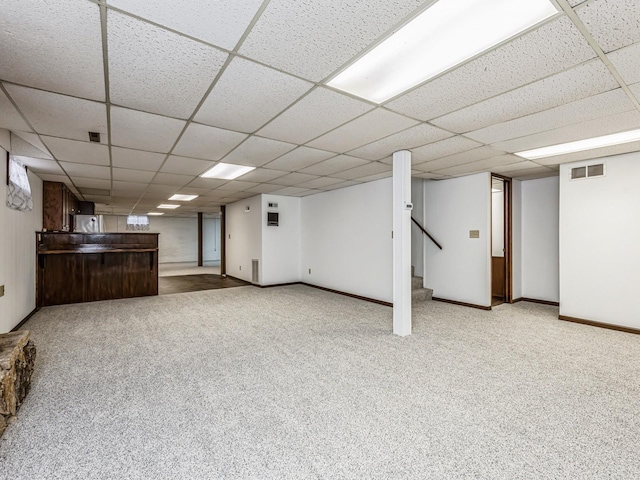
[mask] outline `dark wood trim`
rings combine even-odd
[[[221,276],[226,276],[226,242],[227,238],[226,229],[226,205],[222,205],[220,208],[221,211],[220,216],[220,230],[221,234],[220,249],[220,264]]]
[[[559,302],[558,302],[536,299],[524,297],[520,297],[520,298],[515,301],[517,301],[523,301],[540,304],[554,306],[559,307]],[[515,302],[514,300],[514,302],[511,303],[515,303]]]
[[[299,282],[303,285],[337,294],[338,294],[365,301],[382,305],[390,307],[393,307],[393,303],[375,299],[358,295],[336,290],[307,283],[305,282]]]
[[[261,288],[283,287],[284,286],[299,285],[303,283],[301,282],[290,282],[288,283],[273,284],[267,285],[261,285],[253,284]]]
[[[515,299],[512,299],[509,303],[513,304],[516,303],[523,301],[523,297],[519,297]]]
[[[640,334],[640,329],[636,329],[634,328],[621,326],[600,322],[577,318],[563,315],[559,315],[558,317],[560,320],[592,326],[597,327],[628,333],[636,334]]]
[[[198,266],[203,266],[203,212],[198,212],[197,217],[198,219],[197,223],[198,233]]]
[[[513,247],[512,242],[513,238],[512,205],[512,180],[510,179],[503,178],[505,191],[504,197],[505,201],[504,207],[505,209],[505,263],[505,300],[507,303],[511,301],[513,294]]]
[[[20,322],[17,325],[11,329],[11,332],[14,332],[18,330],[23,327],[26,322],[36,313],[40,310],[38,307],[36,307]]]
[[[447,299],[435,297],[433,297],[432,300],[457,305],[473,308],[484,310],[492,310],[492,306],[485,306],[474,304]]]

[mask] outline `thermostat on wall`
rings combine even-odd
[[[268,207],[271,208],[276,208],[278,207],[278,203],[274,202],[268,202]]]

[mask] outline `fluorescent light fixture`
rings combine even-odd
[[[190,195],[176,194],[171,197],[167,200],[176,201],[190,201],[198,197],[198,195]]]
[[[161,204],[156,208],[167,209],[175,209],[179,207],[181,205],[165,204]]]
[[[164,215],[164,212],[150,212],[146,214],[149,216],[159,216]]]
[[[255,167],[230,164],[220,162],[216,165],[200,176],[207,178],[216,178],[221,179],[232,180],[241,176],[255,169]]]
[[[636,141],[640,141],[640,129],[629,131],[582,140],[524,151],[514,153],[524,158],[532,160],[558,155],[588,150],[632,142]]]
[[[439,0],[422,13],[331,80],[327,85],[377,103],[381,103],[483,52],[558,13],[556,6],[549,0],[529,0],[525,1],[503,0]]]

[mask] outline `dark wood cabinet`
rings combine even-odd
[[[63,183],[43,181],[43,229],[50,231],[65,231],[69,232],[73,231],[73,223],[74,215],[78,213],[79,203],[74,194]]]
[[[67,233],[37,232],[37,307],[153,295],[158,295],[158,234],[138,233]]]

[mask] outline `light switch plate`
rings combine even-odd
[[[470,230],[469,233],[469,238],[476,239],[480,238],[480,234],[479,230]]]

